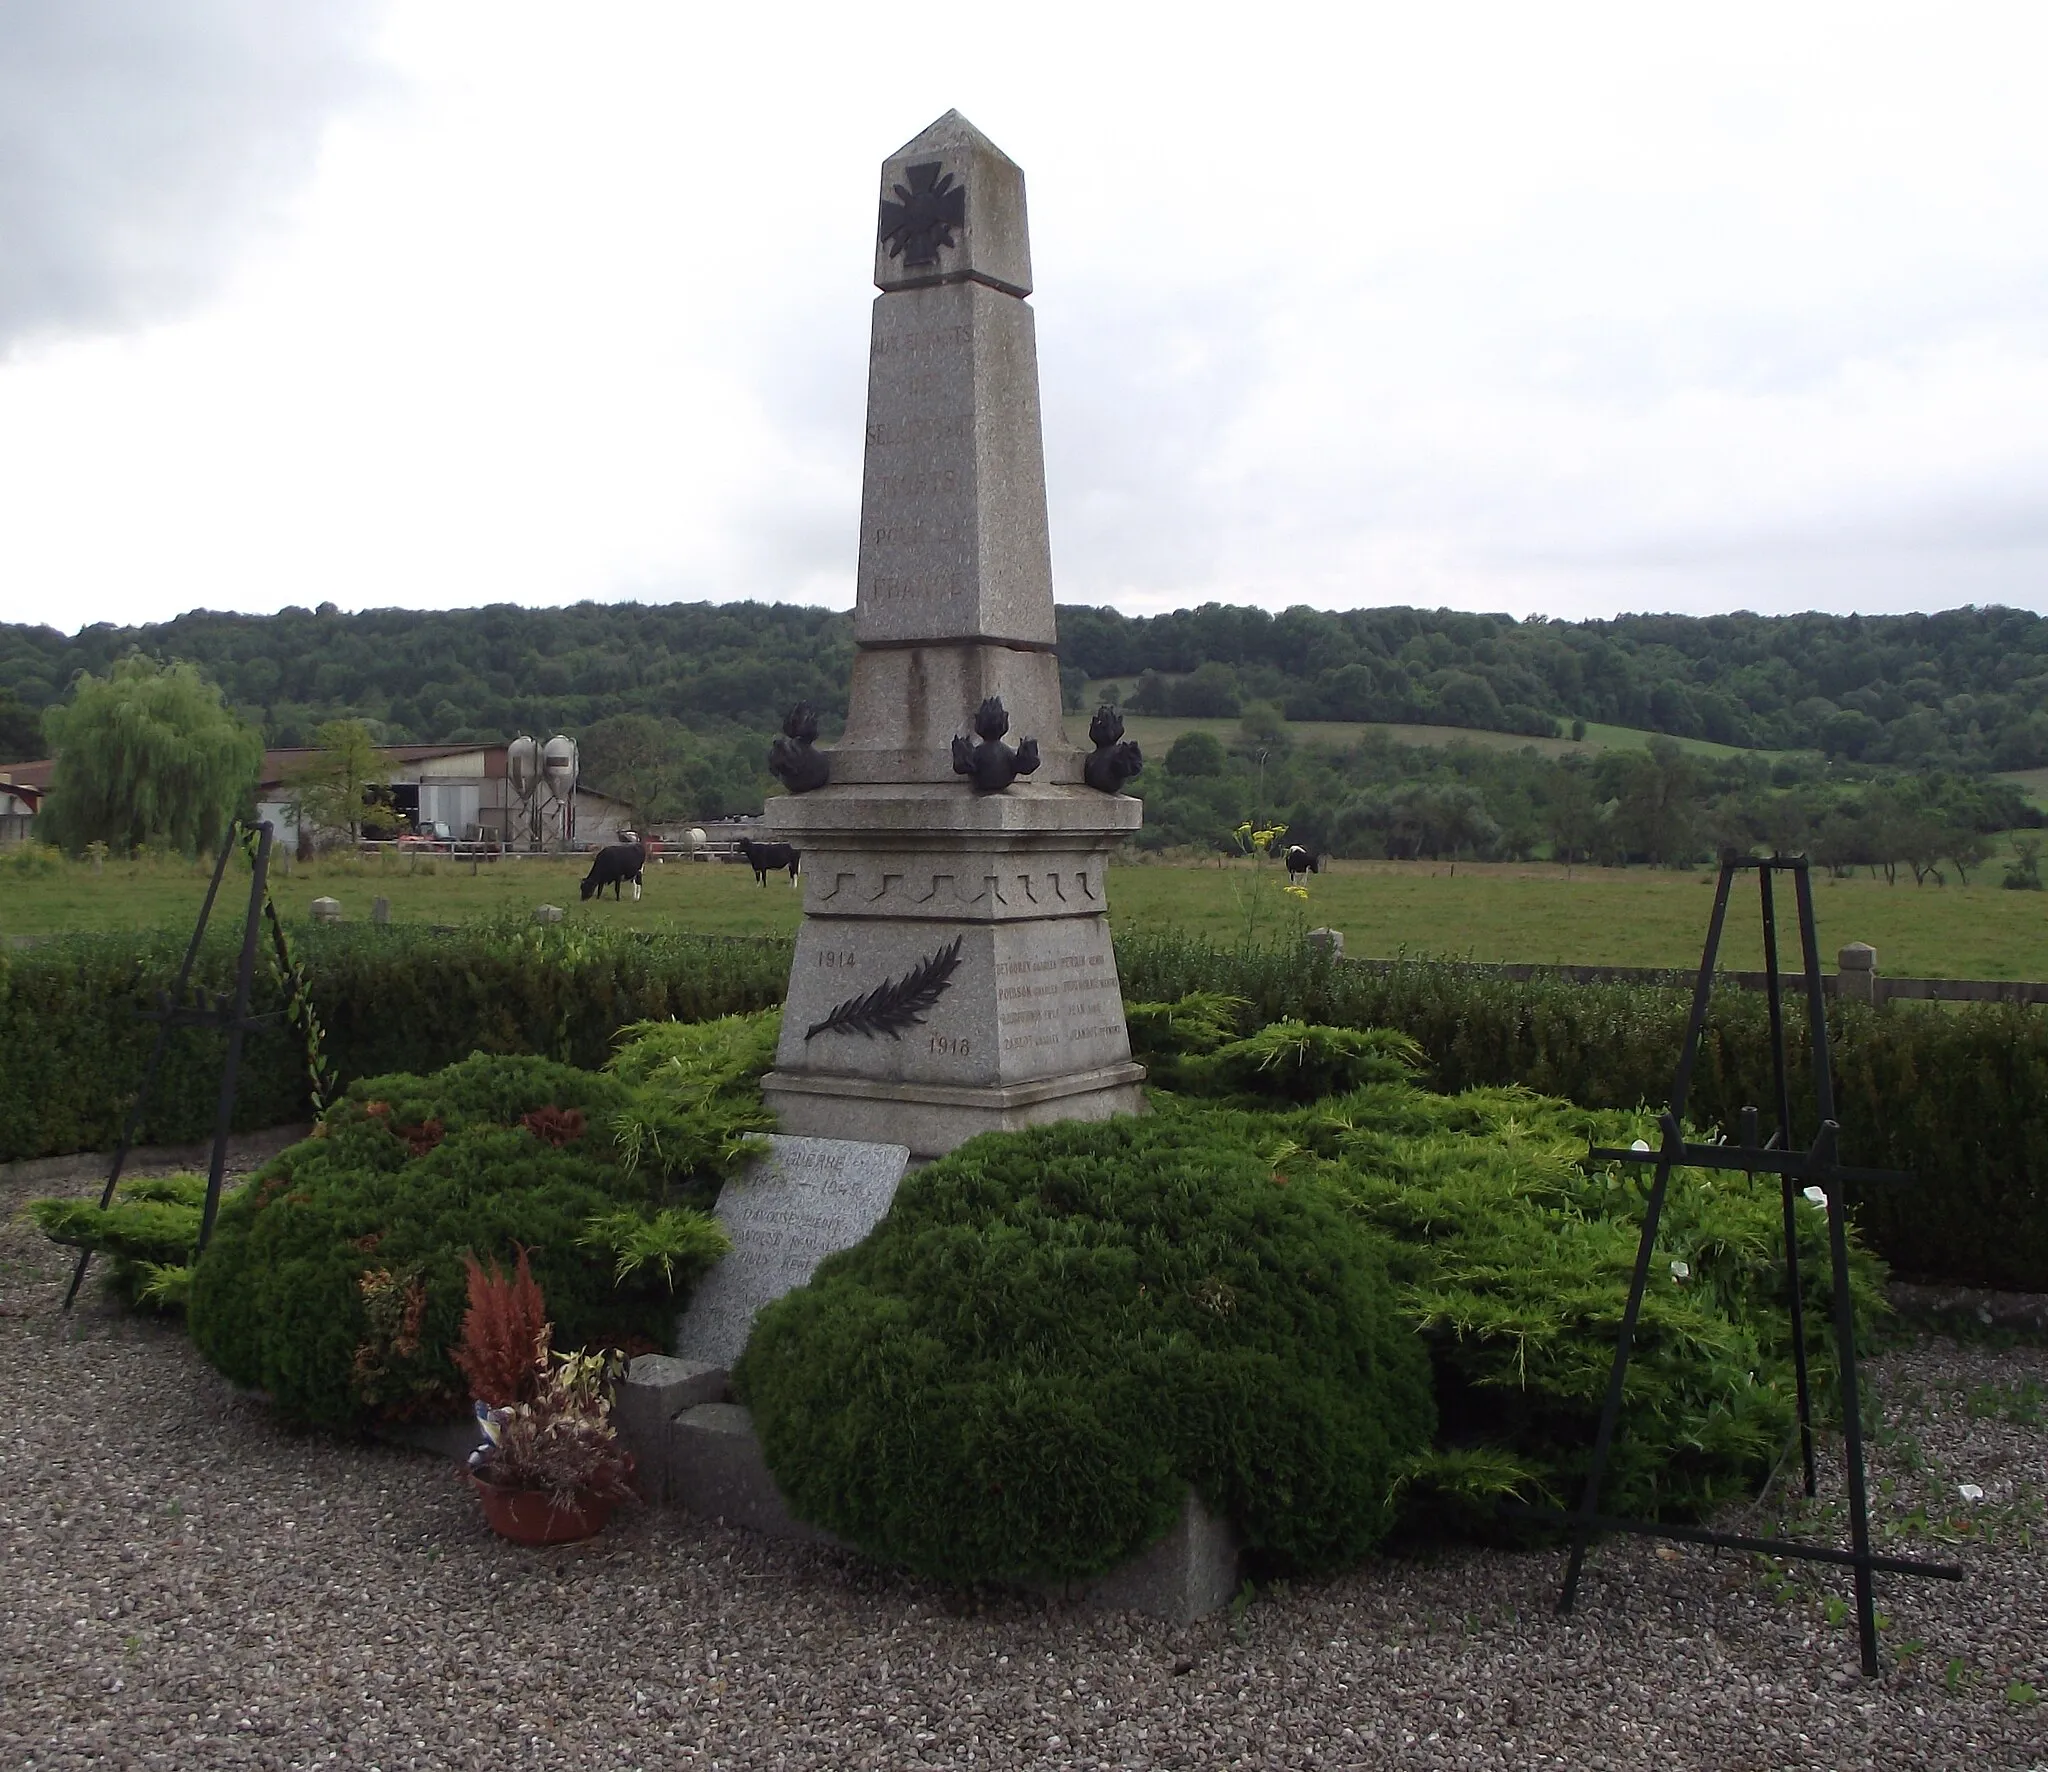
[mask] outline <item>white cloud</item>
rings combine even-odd
[[[207,296],[252,235],[281,221],[283,207],[310,170],[329,111],[372,90],[370,0],[333,0],[287,8],[248,0],[17,0],[0,8],[0,353],[20,339],[139,324],[182,309]]]
[[[292,221],[189,318],[143,303],[127,335],[21,348],[0,370],[0,615],[72,625],[210,607],[750,596],[851,599],[875,174],[884,153],[955,104],[1021,161],[1030,177],[1056,570],[1062,598],[1153,610],[1218,597],[1271,604],[1421,602],[1578,616],[1629,608],[1937,608],[1968,600],[2048,605],[2048,145],[2026,83],[2047,30],[2027,10],[1515,8],[1036,8],[1029,16],[604,5],[575,9],[394,0],[379,43],[405,104],[342,113]],[[330,99],[294,100],[301,159]],[[245,157],[273,156],[267,111],[245,130]]]

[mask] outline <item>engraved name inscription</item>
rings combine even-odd
[[[879,337],[872,341],[871,357],[876,360],[896,357],[911,358],[926,357],[935,358],[958,349],[972,346],[974,334],[971,325],[957,324]]]
[[[1105,955],[1097,953],[998,962],[997,1016],[1003,1051],[1016,1052],[1120,1038],[1123,1024],[1114,1018],[1119,982]]]

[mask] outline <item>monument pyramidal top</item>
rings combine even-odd
[[[882,176],[884,193],[876,253],[875,284],[885,292],[949,281],[979,281],[1020,299],[1031,294],[1031,273],[1023,175],[1020,168],[957,110],[950,110],[885,160]]]

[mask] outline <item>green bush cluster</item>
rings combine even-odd
[[[1167,1530],[1190,1482],[1274,1566],[1315,1569],[1357,1559],[1389,1529],[1397,1477],[1428,1445],[1432,1410],[1424,1349],[1396,1316],[1380,1236],[1321,1188],[1283,1186],[1257,1154],[1183,1122],[1128,1120],[981,1137],[907,1180],[878,1230],[764,1313],[735,1377],[752,1406],[770,1466],[798,1512],[882,1556],[945,1579],[1071,1579],[1104,1570]]]
[[[1278,1120],[1265,1116],[1241,1127],[1277,1151],[1291,1179],[1319,1181],[1396,1245],[1391,1265],[1403,1313],[1431,1346],[1441,1427],[1437,1451],[1416,1469],[1417,1506],[1489,1507],[1498,1493],[1551,1501],[1575,1501],[1604,1393],[1640,1236],[1644,1200],[1638,1174],[1584,1167],[1589,1141],[1612,1146],[1652,1131],[1645,1116],[1591,1111],[1515,1088],[1470,1090],[1450,1097],[1399,1084],[1367,1088]],[[1605,1493],[1616,1510],[1691,1518],[1752,1489],[1783,1451],[1794,1422],[1793,1346],[1785,1290],[1782,1203],[1775,1178],[1679,1171],[1671,1183],[1634,1345],[1625,1408]],[[1825,1212],[1801,1202],[1796,1215],[1809,1361],[1824,1399],[1834,1370]],[[1856,1245],[1851,1281],[1864,1326],[1882,1311],[1882,1264]]]
[[[1498,1535],[1500,1498],[1570,1503],[1582,1478],[1638,1245],[1641,1177],[1585,1166],[1588,1143],[1623,1144],[1652,1130],[1646,1113],[1581,1107],[1514,1086],[1435,1094],[1417,1082],[1418,1049],[1400,1034],[1287,1020],[1251,1028],[1244,1000],[1216,992],[1130,1008],[1135,1046],[1175,1089],[1154,1088],[1151,1116],[982,1137],[908,1179],[876,1232],[765,1312],[736,1374],[775,1476],[800,1514],[881,1556],[943,1579],[1080,1579],[1109,1568],[1168,1529],[1190,1484],[1271,1571],[1328,1569],[1357,1559],[1401,1523]],[[724,1251],[722,1233],[699,1209],[767,1123],[758,1088],[778,1031],[774,1014],[634,1026],[602,1073],[530,1056],[477,1055],[435,1072],[359,1080],[317,1129],[224,1203],[212,1245],[188,1270],[202,1182],[133,1183],[110,1213],[79,1201],[36,1204],[46,1231],[109,1251],[127,1288],[170,1303],[189,1272],[189,1323],[200,1351],[232,1379],[270,1392],[287,1418],[327,1428],[458,1409],[465,1392],[447,1357],[466,1301],[464,1252],[502,1260],[527,1247],[563,1344],[649,1345],[664,1337],[675,1296]],[[1795,1416],[1778,1189],[1773,1179],[1683,1172],[1673,1178],[1605,1496],[1614,1510],[1691,1518],[1748,1491],[1787,1453]],[[1835,1398],[1823,1210],[1798,1210],[1811,1366],[1824,1410]],[[1880,1309],[1882,1264],[1856,1245],[1852,1279],[1863,1324]]]
[[[1828,1014],[1845,1163],[1914,1172],[1913,1183],[1851,1192],[1853,1216],[1868,1245],[1904,1276],[2048,1292],[2048,1013],[2022,1006],[1892,1003],[1877,1007],[1830,1001]],[[1434,1086],[1444,1091],[1517,1085],[1596,1109],[1666,1102],[1689,1008],[1689,978],[1674,973],[1672,989],[1503,978],[1426,960],[1382,970],[1344,963],[1305,947],[1230,952],[1185,936],[1125,934],[1117,957],[1127,996],[1168,1003],[1191,995],[1238,1004],[1223,1032],[1237,1038],[1288,1017],[1336,1027],[1397,1029],[1417,1042]],[[1733,1129],[1744,1106],[1768,1108],[1774,1097],[1764,995],[1730,988],[1716,991],[1694,1079],[1689,1115],[1700,1126]],[[1791,1005],[1788,1026],[1797,1140],[1814,1137],[1804,1006]]]
[[[1163,1532],[1190,1482],[1271,1569],[1316,1569],[1352,1560],[1405,1523],[1499,1534],[1498,1500],[1570,1503],[1582,1482],[1637,1252],[1643,1203],[1637,1177],[1584,1166],[1588,1143],[1625,1143],[1651,1128],[1647,1115],[1584,1109],[1513,1087],[1435,1095],[1415,1083],[1403,1041],[1296,1022],[1232,1041],[1214,998],[1131,1007],[1139,1046],[1185,1093],[1154,1092],[1154,1117],[979,1139],[906,1182],[879,1229],[764,1314],[738,1372],[776,1477],[800,1513],[874,1552],[943,1578],[1076,1578],[1104,1569]],[[1775,1180],[1680,1172],[1662,1223],[1605,1494],[1613,1510],[1692,1518],[1751,1490],[1785,1452],[1795,1422],[1793,1349],[1784,1293],[1781,1201]],[[1810,1364],[1823,1406],[1833,1397],[1825,1213],[1802,1203],[1798,1219]],[[1881,1309],[1882,1264],[1857,1247],[1851,1281],[1864,1325]],[[1338,1091],[1302,1102],[1317,1077]]]
[[[635,1021],[675,1017],[690,1022],[777,1005],[786,984],[790,944],[491,920],[447,932],[420,925],[293,927],[293,953],[307,967],[327,1058],[343,1081],[398,1072],[430,1073],[475,1051],[539,1055],[592,1069],[605,1064],[618,1029]],[[176,932],[68,936],[0,958],[0,1161],[114,1146],[145,1069],[157,1026],[139,1015],[174,980],[187,938]],[[139,1135],[147,1143],[197,1142],[211,1134],[225,1040],[218,1032],[187,1027],[174,1033]],[[294,1029],[282,1028],[246,1039],[236,1111],[237,1129],[269,1127],[310,1118],[303,1044]],[[193,981],[209,991],[233,987],[239,918],[205,945]],[[258,971],[258,1011],[282,1008],[284,990],[265,963]]]
[[[189,1285],[190,1265],[198,1241],[207,1182],[203,1175],[179,1174],[173,1176],[134,1178],[121,1182],[110,1205],[103,1210],[95,1200],[53,1197],[30,1202],[28,1212],[39,1228],[55,1242],[105,1255],[107,1280],[131,1303],[162,1308],[183,1305]]]
[[[756,1146],[752,1135],[770,1124],[747,1066],[773,1034],[773,1013],[698,1029],[699,1057],[725,1080],[669,1100],[660,1069],[629,1043],[612,1071],[595,1072],[532,1056],[475,1055],[430,1075],[399,1073],[356,1081],[309,1138],[283,1152],[223,1204],[213,1238],[196,1265],[189,1298],[189,1325],[200,1353],[232,1380],[268,1392],[288,1420],[343,1430],[370,1416],[429,1416],[458,1412],[467,1394],[447,1355],[458,1338],[467,1292],[463,1253],[508,1262],[525,1247],[561,1345],[662,1346],[682,1288],[724,1252],[724,1238],[702,1210],[717,1180]],[[628,1162],[621,1134],[648,1119],[687,1124],[689,1137]]]

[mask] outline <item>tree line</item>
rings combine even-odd
[[[1063,678],[1078,709],[1085,680],[1116,680],[1131,711],[1235,718],[1254,703],[1272,703],[1287,720],[1441,724],[1528,735],[1570,732],[1574,721],[1604,722],[1752,748],[1815,751],[1839,761],[1958,771],[2048,766],[2048,619],[1995,607],[1906,616],[1636,616],[1573,623],[1404,608],[1279,613],[1216,604],[1146,618],[1068,604],[1059,611]],[[304,744],[325,720],[360,718],[382,742],[498,742],[519,731],[579,733],[605,719],[643,715],[697,733],[771,732],[791,702],[807,699],[833,724],[844,713],[853,647],[849,615],[789,604],[579,604],[564,608],[341,612],[330,603],[261,617],[196,611],[169,622],[124,628],[99,623],[68,636],[46,626],[0,624],[0,761],[41,753],[41,712],[63,701],[79,671],[102,675],[129,650],[194,662],[275,745]]]
[[[1119,679],[1133,711],[1232,718],[1253,702],[1273,702],[1289,720],[1438,724],[1535,735],[1561,734],[1579,719],[1752,748],[1812,750],[1840,760],[1945,769],[2024,769],[2048,764],[2048,619],[2023,610],[1963,608],[1929,616],[1637,616],[1577,623],[1401,608],[1324,612],[1299,607],[1277,615],[1256,609],[1212,605],[1150,617],[1129,617],[1109,609],[1061,609],[1062,658],[1096,680]]]

